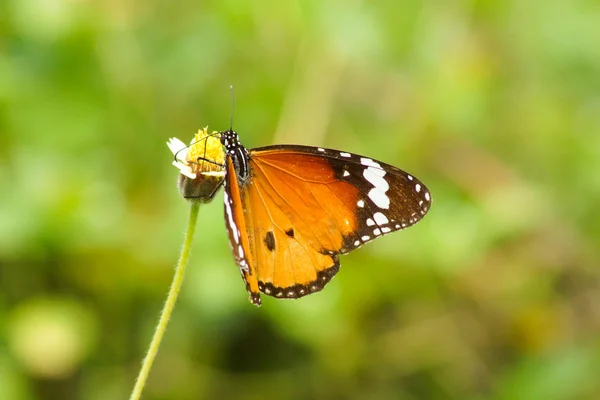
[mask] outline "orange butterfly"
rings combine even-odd
[[[414,225],[427,213],[431,205],[431,193],[417,178],[395,167],[366,157],[332,149],[293,145],[277,145],[248,150],[240,143],[238,134],[230,129],[207,136],[203,156],[197,155],[190,160],[188,147],[172,138],[169,144],[185,180],[198,179],[196,175],[181,166],[187,163],[209,162],[213,171],[206,175],[215,178],[200,192],[182,190],[185,197],[194,197],[206,201],[212,198],[220,186],[224,183],[225,218],[232,250],[253,304],[261,306],[260,292],[278,298],[298,298],[321,290],[339,270],[338,254],[345,254],[382,235]],[[205,157],[210,140],[218,140],[224,149],[224,156]]]

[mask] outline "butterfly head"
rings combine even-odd
[[[173,153],[174,157],[173,165],[180,170],[179,181],[180,192],[184,198],[204,202],[210,201],[223,181],[225,173],[225,165],[224,167],[225,154],[216,132],[209,134],[207,128],[198,131],[189,146],[185,144],[177,138],[171,138],[167,144]]]
[[[240,140],[239,142],[239,137],[237,133],[231,129],[219,133],[221,143],[225,148],[225,152],[230,155],[234,154],[236,149],[242,147]]]

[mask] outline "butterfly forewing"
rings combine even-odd
[[[323,248],[334,253],[345,253],[377,237],[416,224],[428,211],[431,204],[431,196],[425,185],[413,176],[393,166],[362,156],[335,150],[302,146],[285,146],[261,147],[250,152],[252,162],[258,165],[263,174],[272,181],[276,179],[296,188],[306,205],[305,214],[319,217],[316,226],[310,224],[311,230],[318,229],[330,235],[340,234],[344,240],[341,244],[338,239],[334,246]],[[294,204],[288,207],[295,216],[302,215],[302,210],[294,206],[303,202],[283,197],[281,201],[285,204]],[[324,224],[330,224],[326,229],[322,229]]]

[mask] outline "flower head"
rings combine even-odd
[[[206,202],[210,201],[222,183],[225,175],[225,153],[216,131],[209,135],[207,127],[198,131],[189,146],[176,138],[170,138],[167,144],[174,155],[176,159],[171,163],[180,170],[179,179],[179,186],[181,193],[184,198]]]

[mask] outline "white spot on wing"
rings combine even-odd
[[[362,199],[360,200],[358,200],[357,205],[358,207],[363,208],[365,203],[364,202]]]
[[[318,151],[321,152],[325,152],[325,149],[324,148],[320,148],[319,146]]]
[[[384,177],[386,173],[384,170],[372,167],[368,167],[363,171],[363,175],[365,179],[369,181],[374,187],[368,194],[371,200],[380,208],[388,209],[390,201],[388,197],[385,193],[389,188],[389,184]]]
[[[341,151],[340,156],[345,157],[351,157],[351,154],[346,152],[342,152]]]
[[[343,174],[344,177],[346,177],[350,175],[351,174],[347,171],[344,171]]]
[[[386,181],[384,177],[386,173],[384,170],[379,169],[371,167],[367,167],[363,172],[364,178],[368,180],[374,187],[384,192],[385,192],[389,189],[389,185],[387,181]]]
[[[415,183],[415,189],[417,193],[419,193],[421,189],[421,185],[417,183],[416,185]]]
[[[375,224],[376,223],[372,220],[374,219],[368,218],[366,222],[367,226],[374,226]]]
[[[380,212],[378,212],[374,214],[374,216],[375,222],[379,225],[384,225],[388,223],[389,221],[387,217],[382,213]]]
[[[369,197],[377,207],[384,209],[388,209],[390,204],[390,201],[387,195],[382,191],[376,188],[372,188],[368,194]]]
[[[362,165],[374,167],[378,169],[381,169],[381,165],[371,159],[363,157],[360,160]]]
[[[430,194],[429,192],[425,192],[424,196],[427,201],[430,201]]]
[[[362,236],[361,238],[363,241],[367,241],[371,238],[369,236],[365,235],[366,236]]]
[[[383,233],[387,233],[391,232],[391,229],[388,227],[382,227],[381,230]]]
[[[377,236],[381,234],[381,232],[379,228],[377,228],[373,230],[373,234]]]

